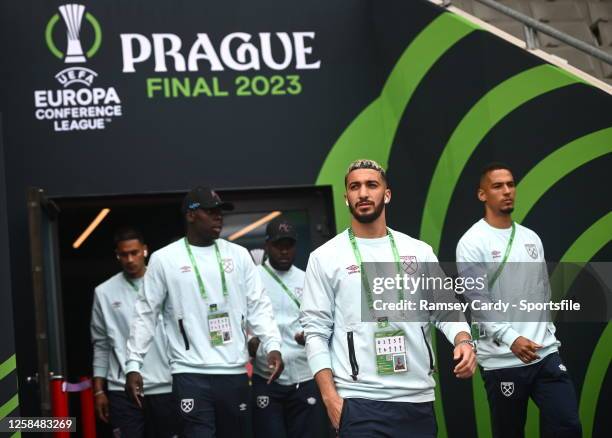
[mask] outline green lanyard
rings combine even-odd
[[[374,311],[372,294],[367,276],[367,274],[364,269],[361,254],[358,247],[354,233],[352,228],[348,228],[348,234],[351,245],[356,261],[360,268],[362,283],[364,289],[366,293],[370,310]],[[392,233],[387,228],[387,235],[389,239],[395,263],[397,268],[398,274],[402,273],[401,263],[399,253]],[[398,293],[400,300],[404,299],[403,291],[400,289]]]
[[[512,222],[512,229],[510,237],[506,248],[505,253],[500,265],[489,282],[489,289],[492,288],[495,282],[503,270],[504,267],[510,253],[513,242],[515,235],[516,228],[514,222]]]
[[[198,268],[197,263],[193,255],[186,237],[185,236],[184,241],[196,278],[198,282],[200,292],[203,299],[207,299],[206,289],[202,279]],[[215,240],[214,245],[217,260],[222,282],[222,287],[224,299],[228,297],[227,283],[226,282],[225,272],[223,268],[221,256],[216,242]]]
[[[129,277],[124,273],[124,277],[125,279],[128,283],[133,289],[135,292],[139,292],[139,289],[137,285],[129,279]]]
[[[290,290],[276,273],[271,269],[264,263],[265,264],[262,264],[263,267],[269,274],[282,288],[292,301],[296,304],[299,309],[300,305],[300,301],[298,299]]]

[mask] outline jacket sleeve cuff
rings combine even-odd
[[[332,368],[331,364],[331,360],[329,352],[325,351],[316,354],[308,358],[308,363],[312,372],[313,376],[318,372],[322,370],[327,368],[331,369]]]
[[[470,336],[470,328],[468,324],[464,322],[460,322],[456,323],[453,323],[449,325],[447,329],[445,334],[449,342],[453,345],[456,337],[460,332],[466,332]]]
[[[141,365],[141,363],[137,361],[133,360],[129,360],[126,364],[126,369],[125,373],[127,374],[131,372],[136,372],[140,373]]]
[[[91,377],[97,377],[107,379],[108,367],[100,366],[94,366],[93,369],[93,376]]]
[[[509,327],[500,338],[501,341],[509,347],[510,347],[517,338],[522,336],[511,327]]]
[[[278,341],[272,340],[266,344],[265,349],[266,354],[268,354],[273,351],[277,351],[281,352],[281,345]]]

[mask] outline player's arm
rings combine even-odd
[[[101,421],[108,422],[109,414],[109,405],[105,390],[106,388],[106,377],[108,372],[110,352],[111,347],[107,332],[106,324],[97,290],[94,294],[94,300],[90,328],[93,350],[93,368],[94,402],[96,414]]]
[[[167,296],[167,285],[163,266],[156,254],[152,255],[144,277],[143,293],[138,295],[135,306],[135,310],[127,343],[126,380],[126,391],[128,395],[138,406],[142,407],[141,400],[143,394],[143,381],[140,372],[144,357],[152,342],[162,305]]]
[[[339,429],[340,418],[344,401],[339,395],[336,389],[331,369],[326,368],[319,371],[314,377],[321,394],[322,399],[326,407],[329,418],[334,429]]]
[[[260,275],[247,251],[245,250],[241,260],[245,289],[247,292],[247,323],[250,330],[255,337],[251,339],[257,339],[257,348],[263,348],[267,356],[268,367],[270,372],[269,383],[278,378],[284,369],[281,352],[281,337],[280,332],[274,318],[273,309],[269,296],[265,292]]]
[[[335,297],[328,280],[316,256],[311,255],[308,264],[306,272],[304,290],[300,311],[300,323],[304,329],[306,349],[309,365],[319,388],[331,422],[334,428],[338,429],[343,402],[336,389],[331,368],[331,358],[329,346],[329,341],[333,332]]]

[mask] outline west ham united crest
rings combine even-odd
[[[180,403],[181,410],[186,413],[188,413],[192,411],[194,406],[194,399],[190,398],[191,399],[182,399]]]
[[[537,248],[535,244],[525,244],[525,248],[529,256],[534,260],[538,258],[538,252]]]
[[[269,397],[267,396],[257,396],[256,401],[257,407],[261,409],[262,409],[266,408],[269,404]]]
[[[418,264],[416,256],[402,256],[400,257],[402,264],[402,268],[407,274],[412,275],[416,273],[418,269]]]
[[[233,259],[229,258],[230,259],[223,259],[222,261],[222,265],[225,272],[225,273],[229,273],[233,272],[234,268]]]
[[[514,382],[502,382],[501,381],[500,386],[501,391],[504,396],[509,397],[514,393]]]

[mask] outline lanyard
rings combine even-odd
[[[139,292],[139,289],[137,285],[132,281],[130,279],[124,272],[124,277],[128,284],[132,287],[135,292]]]
[[[360,268],[362,283],[363,287],[366,292],[368,301],[368,305],[371,311],[373,311],[373,301],[372,294],[367,276],[367,274],[364,269],[361,254],[358,247],[354,233],[352,228],[348,228],[348,234],[355,259]],[[392,250],[394,261],[396,264],[397,270],[400,275],[402,271],[399,253],[392,233],[387,228],[387,236],[389,237],[390,245]],[[400,289],[398,293],[400,300],[404,299],[403,291]]]
[[[495,282],[503,270],[504,266],[507,261],[513,242],[515,235],[516,228],[514,222],[512,222],[512,229],[510,237],[506,248],[505,253],[500,265],[489,282],[489,288],[492,288]]]
[[[265,264],[262,264],[263,267],[269,274],[282,288],[289,297],[298,307],[299,309],[300,305],[300,302],[296,296],[289,289],[278,275],[264,263]]]
[[[189,256],[198,284],[201,295],[203,299],[207,299],[206,289],[200,274],[196,261],[186,237],[184,239],[185,246]],[[223,294],[224,298],[227,298],[228,294],[225,272],[223,268],[221,256],[216,241],[214,243],[215,252],[221,277]]]

